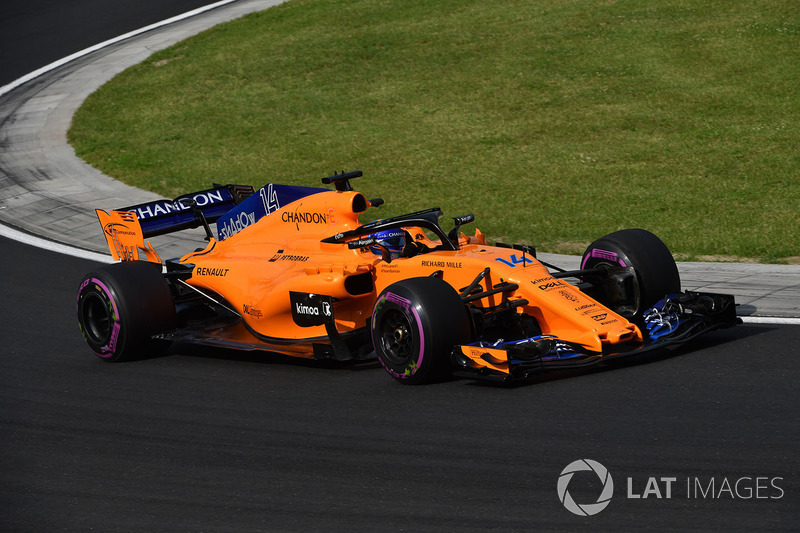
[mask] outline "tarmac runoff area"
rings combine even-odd
[[[159,199],[159,195],[128,186],[105,175],[76,157],[66,138],[72,115],[90,94],[118,73],[144,60],[155,52],[216,25],[279,4],[282,0],[225,0],[102,43],[40,69],[0,89],[0,235],[53,251],[105,262],[112,262],[95,213],[96,208],[108,210]],[[800,265],[775,265],[707,262],[678,264],[684,289],[735,294],[739,313],[746,323],[800,324]],[[202,231],[198,230],[152,238],[153,245],[163,258],[176,257],[204,244]],[[578,268],[580,257],[541,253],[539,259],[566,269]]]

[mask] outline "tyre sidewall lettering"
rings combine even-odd
[[[382,358],[378,358],[385,370],[394,377],[398,379],[407,379],[415,374],[420,368],[424,360],[425,352],[425,334],[423,328],[422,321],[416,308],[411,305],[411,301],[404,297],[391,292],[385,292],[378,300],[375,305],[373,312],[373,316],[379,317],[378,323],[372,328],[372,334],[373,346],[377,346],[376,341],[376,329],[382,327],[383,317],[387,306],[401,311],[409,321],[412,327],[416,329],[417,337],[415,344],[416,349],[418,345],[418,352],[415,361],[413,354],[406,368],[400,371],[396,368],[390,367]]]
[[[632,266],[626,254],[614,246],[610,246],[606,245],[604,248],[596,247],[584,258],[580,268],[583,269],[591,268],[599,264],[612,264],[616,266],[627,267]]]
[[[78,312],[81,312],[82,306],[86,298],[91,293],[95,295],[101,299],[110,311],[113,322],[111,329],[111,333],[106,344],[102,346],[96,346],[92,343],[88,341],[88,335],[84,330],[84,326],[80,325],[83,334],[93,351],[100,357],[106,359],[116,356],[122,327],[119,309],[110,289],[102,280],[93,277],[86,280],[81,286],[77,302]]]

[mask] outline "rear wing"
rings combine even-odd
[[[237,185],[216,185],[212,188],[182,195],[172,200],[163,199],[135,205],[109,212],[96,210],[112,256],[117,261],[143,260],[161,262],[149,241],[145,244],[145,238],[204,226],[208,239],[213,238],[208,224],[216,222],[218,233],[217,240],[223,240],[252,224],[261,218],[301,198],[327,191],[329,189],[271,184],[264,185],[256,195],[253,186]]]
[[[254,190],[252,186],[236,185],[215,185],[213,188],[182,195],[172,200],[157,200],[107,212],[97,209],[96,213],[101,224],[111,254],[114,259],[124,261],[144,260],[161,264],[161,260],[149,241],[145,244],[144,238],[203,226],[206,230],[207,236],[211,237],[208,224],[215,221],[253,194]]]
[[[161,199],[124,208],[117,210],[135,213],[141,227],[143,237],[150,237],[203,226],[215,221],[253,194],[255,189],[251,186],[239,185],[215,185],[214,188],[204,190],[179,196],[173,200]]]

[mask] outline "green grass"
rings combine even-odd
[[[450,216],[474,211],[478,225],[490,238],[536,244],[540,251],[579,253],[593,239],[623,227],[644,227],[658,234],[680,258],[733,257],[772,262],[796,261],[800,251],[800,5],[795,0],[529,1],[446,0],[393,2],[382,0],[296,0],[218,27],[169,48],[121,74],[90,97],[76,115],[69,136],[79,156],[117,179],[170,197],[215,182],[319,185],[319,179],[335,170],[364,170],[356,188],[388,200],[375,217],[439,205]]]

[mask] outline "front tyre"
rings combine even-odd
[[[371,329],[373,344],[378,358],[385,369],[394,379],[406,384],[416,384],[440,380],[447,376],[450,370],[450,354],[454,346],[468,342],[470,335],[470,326],[466,308],[458,294],[449,284],[438,278],[422,277],[407,279],[390,285],[378,297],[372,315]]]
[[[85,341],[98,357],[108,361],[119,361],[130,360],[160,353],[167,347],[168,343],[151,339],[153,335],[173,329],[176,323],[175,308],[170,289],[162,274],[160,265],[138,261],[131,261],[103,266],[86,275],[81,283],[77,297],[77,313],[79,325]]]
[[[668,294],[680,292],[681,288],[680,276],[674,258],[665,244],[654,233],[641,229],[625,229],[607,235],[595,241],[587,248],[582,257],[581,269],[605,268],[611,276],[605,280],[606,286],[587,291],[594,298],[627,318],[635,319],[640,317],[643,312]],[[635,277],[626,281],[622,279],[619,285],[626,284],[625,288],[621,290],[614,286],[612,274],[620,268],[633,268]],[[626,293],[624,305],[615,297],[621,292]]]

